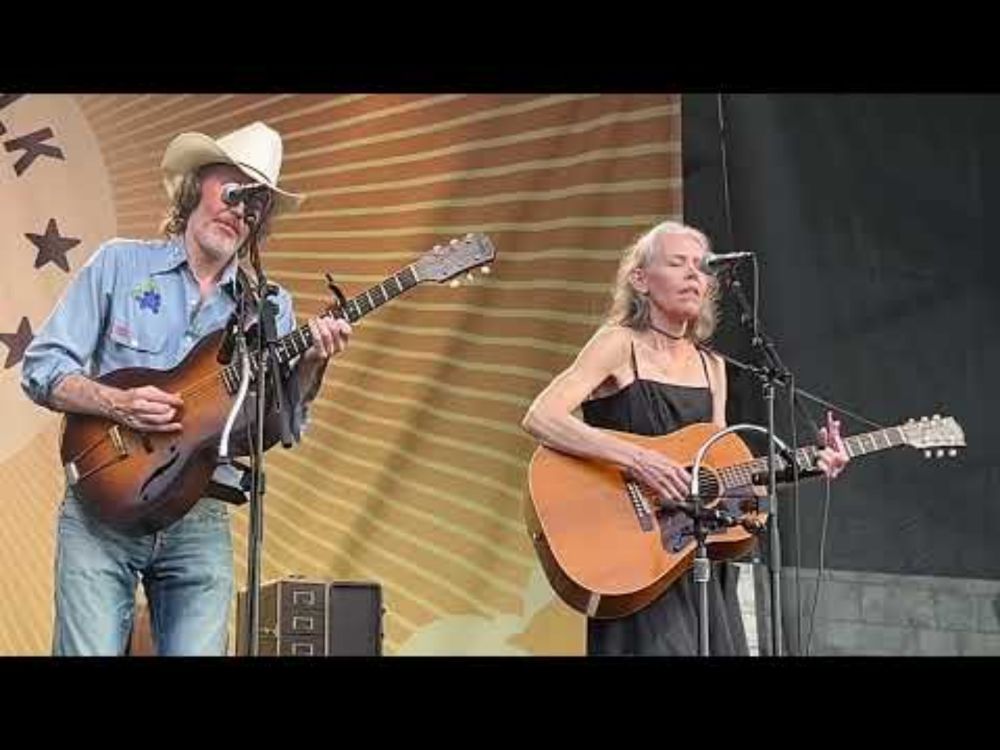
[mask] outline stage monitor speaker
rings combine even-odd
[[[312,580],[294,576],[261,585],[259,617],[259,654],[265,656],[379,656],[382,652],[384,606],[380,585],[376,583]],[[248,599],[246,591],[240,591],[237,600],[237,655],[246,655],[249,651],[245,636]]]

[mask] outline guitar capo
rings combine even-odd
[[[335,283],[331,274],[327,272],[325,276],[328,288],[336,298],[337,304],[337,309],[343,310],[347,303],[346,297]]]

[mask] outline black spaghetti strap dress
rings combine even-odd
[[[587,618],[587,655],[639,655],[694,656],[698,655],[698,599],[692,573],[688,571],[676,581],[654,602],[632,615],[612,620]],[[705,354],[699,349],[707,386],[684,386],[643,379],[639,373],[633,344],[631,356],[634,379],[628,386],[613,394],[584,402],[582,408],[584,421],[591,426],[648,436],[664,435],[691,424],[712,421],[713,402]],[[749,654],[737,594],[738,569],[730,564],[713,564],[709,587],[710,654],[714,656]]]

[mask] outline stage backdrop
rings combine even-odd
[[[572,654],[584,651],[584,620],[554,599],[530,548],[521,520],[526,466],[534,445],[518,426],[528,403],[589,337],[606,308],[620,250],[644,228],[681,213],[679,97],[608,95],[70,96],[0,95],[0,345],[0,404],[5,426],[0,437],[0,654],[45,654],[51,638],[54,523],[64,484],[57,458],[59,416],[31,405],[19,388],[21,353],[71,278],[105,237],[153,237],[167,203],[157,166],[168,141],[180,131],[196,130],[215,136],[260,119],[282,132],[286,149],[283,182],[310,196],[300,213],[277,221],[263,260],[271,278],[291,290],[301,323],[329,302],[322,274],[329,270],[349,296],[364,290],[442,241],[471,232],[487,232],[499,252],[492,274],[463,287],[421,286],[358,323],[349,352],[330,369],[301,446],[268,453],[263,580],[291,575],[382,582],[386,605],[385,651],[389,654]],[[232,513],[238,586],[245,582],[247,511]]]
[[[725,220],[718,97],[685,96],[685,168],[690,176],[686,198],[688,219],[709,228],[724,253],[731,246],[758,252],[761,265],[761,318],[800,387],[886,426],[936,413],[954,416],[964,428],[969,447],[954,460],[927,461],[913,449],[891,451],[860,459],[837,485],[830,520],[827,563],[836,568],[896,574],[996,579],[1000,568],[992,534],[1000,527],[1000,507],[994,502],[1000,458],[994,378],[1000,355],[994,331],[1000,309],[994,284],[1000,264],[990,231],[990,207],[999,193],[1000,101],[991,96],[743,95],[722,98],[733,239]],[[811,485],[803,509],[803,565],[817,564],[822,487]],[[726,351],[746,354],[746,339],[730,314],[718,340]],[[759,422],[762,417],[757,383],[743,382],[744,414]],[[845,416],[845,434],[873,429]],[[788,416],[781,415],[780,433],[790,438]],[[808,406],[821,422],[822,407]],[[800,420],[801,440],[811,437]]]
[[[1000,262],[992,233],[993,208],[1000,196],[1000,99],[991,95],[699,95],[683,96],[685,217],[713,235],[720,251],[749,250],[759,254],[761,321],[800,387],[885,426],[936,413],[957,418],[969,444],[956,458],[932,458],[907,448],[859,458],[833,486],[828,506],[822,481],[802,486],[799,518],[791,494],[781,506],[783,561],[789,568],[798,562],[813,581],[821,561],[831,574],[824,585],[827,604],[818,608],[819,653],[1000,654],[1000,560],[995,539],[1000,523],[997,488],[1000,477],[1000,413],[995,396],[1000,350],[995,332],[1000,310],[995,283]],[[732,372],[730,420],[765,422],[758,381]],[[730,353],[750,357],[731,294],[716,345]],[[810,631],[811,588],[804,584],[801,597],[785,596],[786,616],[803,601],[803,632]],[[783,392],[777,404],[777,429],[783,439],[793,438]],[[872,429],[860,420],[844,416],[845,433]],[[812,440],[808,423],[799,416],[798,440]],[[823,408],[808,405],[815,420],[822,422]],[[784,630],[793,641],[800,631],[792,625]]]

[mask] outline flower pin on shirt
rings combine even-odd
[[[147,308],[151,310],[154,314],[158,314],[161,302],[161,296],[152,279],[147,279],[146,281],[138,285],[133,289],[132,296],[138,302],[140,310]]]

